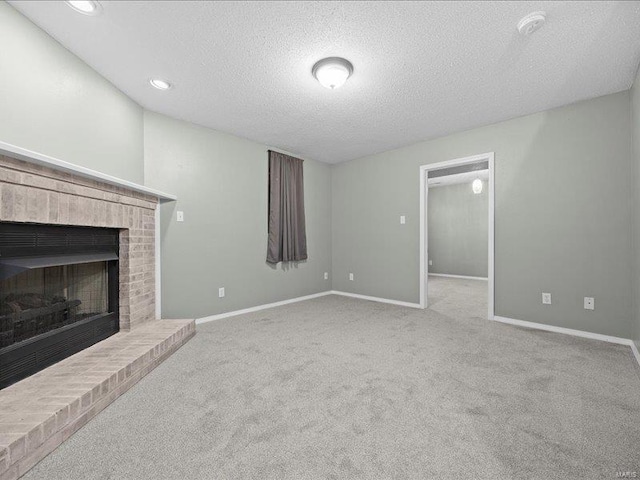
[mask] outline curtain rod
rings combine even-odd
[[[276,153],[290,157],[301,161],[304,162],[305,160],[301,158],[297,157],[285,152],[277,151],[269,149],[268,148],[268,153]]]

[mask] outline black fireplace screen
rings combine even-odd
[[[108,275],[107,262],[95,262],[91,263],[59,266],[28,270],[0,282],[0,291],[3,295],[0,299],[0,348],[5,347],[100,314],[108,313]]]
[[[10,385],[114,334],[119,330],[119,231],[115,229],[8,223],[0,222],[0,389]]]

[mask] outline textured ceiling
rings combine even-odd
[[[103,1],[102,15],[94,17],[78,14],[62,2],[10,1],[11,4],[147,109],[244,137],[310,158],[333,163],[348,160],[443,135],[630,88],[640,57],[640,2],[244,2]],[[319,58],[342,55],[354,64],[354,76],[339,90],[331,91],[320,86],[311,75],[311,67]],[[538,9],[548,12],[547,24],[530,38],[521,37],[515,29],[519,18]],[[168,92],[155,91],[147,82],[153,75],[168,79],[176,85]]]

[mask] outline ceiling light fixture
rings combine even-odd
[[[546,13],[542,11],[538,11],[529,14],[522,18],[518,23],[517,28],[520,34],[526,36],[530,35],[541,28],[544,24],[546,20]]]
[[[313,66],[312,71],[313,76],[317,79],[320,84],[325,87],[331,89],[336,89],[343,85],[353,72],[353,65],[346,59],[338,57],[329,57],[319,61]]]
[[[149,82],[152,86],[159,90],[163,90],[164,91],[168,90],[172,88],[172,84],[167,81],[160,79],[150,79]]]
[[[483,183],[481,179],[477,177],[472,183],[472,189],[474,194],[478,194],[482,193],[483,187]]]
[[[91,0],[67,0],[66,3],[72,8],[78,12],[85,15],[96,15],[100,13],[101,9],[100,5],[97,1]]]

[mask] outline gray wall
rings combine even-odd
[[[0,1],[0,141],[9,143],[134,182],[143,183],[143,123],[142,108],[118,90],[110,83],[5,2]]]
[[[640,253],[640,229],[633,235],[632,219],[639,226],[640,198],[633,196],[633,186],[640,188],[640,123],[638,81],[631,94],[624,92],[422,143],[329,168],[313,161],[305,161],[305,174],[310,260],[287,272],[265,265],[267,147],[151,113],[145,114],[138,105],[7,4],[0,1],[0,140],[135,182],[147,184],[179,195],[179,203],[163,206],[163,299],[165,316],[202,316],[322,291],[329,288],[413,302],[419,301],[418,165],[490,151],[496,152],[496,314],[594,332],[640,339],[640,305],[632,306],[632,295],[640,291],[640,257],[629,263],[633,250]],[[582,310],[582,296],[596,296],[596,311]],[[540,305],[541,291],[553,292],[553,306]],[[185,223],[174,222],[176,207],[185,211]],[[632,158],[631,109],[634,115],[635,154]],[[216,298],[219,285],[228,288],[225,300]],[[322,279],[333,263],[333,282]],[[407,215],[407,225],[400,225],[398,216]],[[355,282],[348,281],[348,272],[355,272]]]
[[[476,129],[337,165],[332,169],[333,197],[333,289],[417,303],[419,298],[419,165],[495,151],[495,309],[497,315],[628,338],[633,334],[631,284],[632,174],[630,97],[627,91]],[[596,311],[584,311],[583,296],[595,296]],[[540,304],[542,291],[553,293],[552,306]],[[407,215],[406,226],[399,223],[399,215]],[[348,281],[348,272],[355,273],[355,281]]]
[[[470,183],[433,187],[428,189],[428,237],[429,259],[432,263],[429,267],[429,273],[484,277],[488,276],[488,186],[483,180],[484,186],[482,194],[474,194]]]
[[[636,77],[631,93],[631,101],[633,137],[634,173],[634,227],[634,268],[633,289],[635,329],[633,338],[640,351],[640,70]]]
[[[331,177],[329,165],[309,160],[304,161],[305,201],[309,260],[285,271],[280,263],[276,269],[266,265],[267,225],[267,147],[253,142],[157,114],[145,112],[145,159],[146,185],[177,194],[179,200],[162,206],[162,317],[201,317],[330,290],[330,280],[324,280],[323,273],[331,271]],[[176,210],[184,210],[185,222],[175,222]],[[226,287],[226,298],[218,298],[218,287]]]

